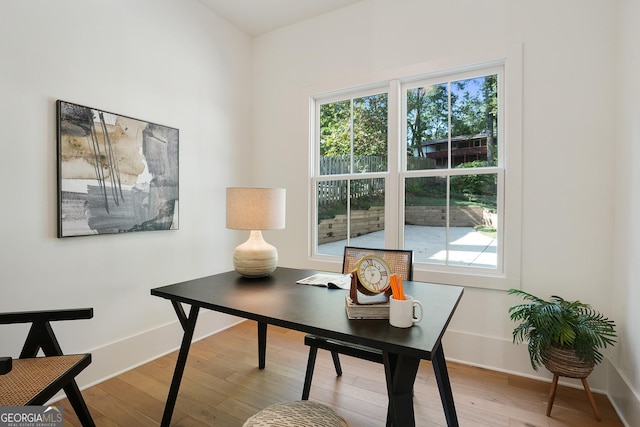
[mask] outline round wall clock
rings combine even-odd
[[[386,291],[390,285],[390,278],[392,273],[390,268],[383,258],[375,255],[364,255],[358,262],[355,269],[359,285],[358,290],[366,295],[375,295]]]

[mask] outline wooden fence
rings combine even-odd
[[[368,179],[354,179],[349,182],[344,180],[335,180],[318,182],[317,190],[318,202],[318,207],[339,206],[346,207],[346,203],[348,195],[347,188],[347,184],[350,183],[350,196],[352,200],[364,197],[375,197],[384,198],[385,183],[383,178],[370,178]]]
[[[346,206],[347,196],[348,198],[347,185],[349,181],[343,180],[318,181],[317,195],[319,207],[336,206]],[[367,196],[377,197],[384,196],[384,178],[357,179],[355,176],[350,182],[351,187],[350,191],[352,200]],[[320,171],[322,175],[346,174],[351,173],[350,164],[350,156],[324,156],[320,158]],[[387,170],[387,158],[380,156],[354,156],[354,173],[378,172]],[[416,157],[408,157],[408,170],[430,169],[435,167],[434,160]]]

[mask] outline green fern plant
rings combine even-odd
[[[547,351],[551,347],[560,347],[574,350],[579,359],[585,362],[597,364],[603,360],[603,355],[599,350],[615,343],[616,332],[614,322],[595,310],[590,305],[575,301],[568,301],[558,296],[552,296],[548,301],[518,289],[510,289],[507,293],[519,296],[527,302],[509,307],[510,320],[521,323],[513,330],[513,343],[519,343],[528,342],[528,349],[532,366],[535,371],[542,365]]]

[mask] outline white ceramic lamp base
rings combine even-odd
[[[243,276],[251,278],[264,277],[276,270],[278,259],[278,254],[276,248],[268,243],[263,239],[261,231],[251,231],[249,239],[241,245],[237,246],[234,252],[233,261],[235,270]]]

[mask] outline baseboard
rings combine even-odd
[[[175,321],[124,339],[90,350],[92,357],[92,363],[81,373],[77,376],[76,380],[80,389],[86,389],[179,349],[183,335],[183,331],[176,317]],[[232,316],[207,310],[201,310],[199,314],[193,341],[197,341],[233,326],[245,320]],[[60,392],[47,403],[52,403],[65,397],[64,393]]]
[[[640,426],[640,394],[630,384],[626,376],[622,375],[618,368],[610,362],[608,372],[609,382],[608,393],[609,399],[613,405],[616,411],[626,426]]]
[[[543,367],[536,371],[531,367],[530,360],[526,344],[514,345],[511,340],[474,334],[452,330],[447,330],[442,342],[446,359],[459,363],[483,368],[499,372],[550,382],[552,381],[553,375]],[[606,358],[601,364],[596,367],[588,379],[590,387],[594,392],[606,394],[608,389],[607,378],[607,369],[609,362]],[[567,386],[582,389],[582,384],[580,380],[561,377],[558,383]]]
[[[530,363],[526,344],[514,345],[510,340],[471,334],[453,330],[448,330],[443,339],[443,347],[446,359],[455,362],[548,382],[552,381],[552,374],[543,368],[538,371],[533,370]],[[590,387],[594,392],[607,395],[622,422],[627,426],[640,426],[640,395],[630,384],[626,377],[614,366],[610,359],[606,358],[603,362],[596,367],[588,379]],[[567,386],[582,389],[580,380],[561,377],[558,383]]]

